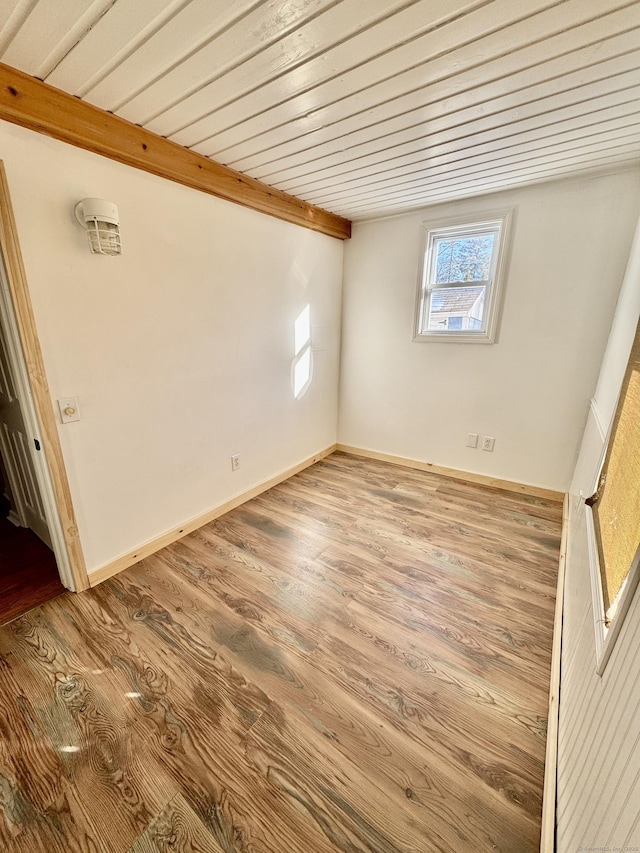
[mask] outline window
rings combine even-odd
[[[640,323],[636,333],[598,479],[596,491],[586,502],[594,610],[596,622],[596,648],[598,660],[597,671],[601,675],[613,647],[640,576]]]
[[[445,223],[436,228],[426,227],[421,259],[421,268],[417,303],[416,340],[450,340],[491,343],[495,340],[506,254],[506,250],[511,211],[505,211],[479,222],[460,221]]]

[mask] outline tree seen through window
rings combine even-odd
[[[476,281],[484,281],[489,278],[493,253],[495,233],[482,235],[439,239],[437,244],[435,284],[439,284],[451,282]]]

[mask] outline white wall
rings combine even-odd
[[[336,441],[340,311],[343,243],[135,170],[12,125],[0,123],[0,157],[5,163],[52,398],[79,396],[82,421],[58,427],[88,568],[92,570],[325,448]],[[124,253],[116,259],[90,255],[84,234],[72,218],[73,203],[90,195],[114,200],[119,206]],[[293,399],[291,376],[294,319],[309,302],[318,345],[312,386],[301,400]],[[230,455],[241,454],[241,470],[231,473]]]
[[[640,203],[638,171],[552,183],[433,207],[403,216],[356,224],[345,254],[339,442],[473,472],[561,490],[568,488],[618,293]],[[483,212],[516,205],[517,209],[501,327],[496,345],[412,342],[422,222],[462,215],[479,218]],[[468,431],[497,438],[493,454],[465,447]]]
[[[579,849],[628,849],[640,847],[640,631],[640,594],[636,594],[602,678],[596,675],[594,626],[584,509],[579,496],[591,493],[604,447],[606,435],[612,419],[640,313],[640,226],[639,222],[597,386],[570,492],[570,519],[565,591],[560,702],[557,835],[559,853],[572,853]]]

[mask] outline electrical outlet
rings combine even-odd
[[[231,456],[231,463],[232,471],[236,471],[239,470],[240,466],[240,458],[239,454],[236,454]]]
[[[485,436],[484,435],[482,443],[482,449],[485,451],[493,452],[495,444],[495,437]]]
[[[470,448],[477,448],[478,444],[478,438],[479,438],[478,434],[472,433],[467,434],[466,446]]]

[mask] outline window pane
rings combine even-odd
[[[605,612],[613,605],[630,570],[640,545],[640,328],[639,324],[624,380],[601,475],[597,498],[593,507],[597,541],[599,553]]]
[[[427,319],[426,328],[430,330],[439,330],[444,329],[465,331],[481,329],[484,309],[486,286],[468,286],[464,287],[437,288],[430,292],[429,307],[429,314]]]
[[[492,257],[496,234],[486,234],[477,236],[443,238],[435,240],[433,249],[435,254],[435,280],[431,283],[439,283],[488,280],[490,275]]]

